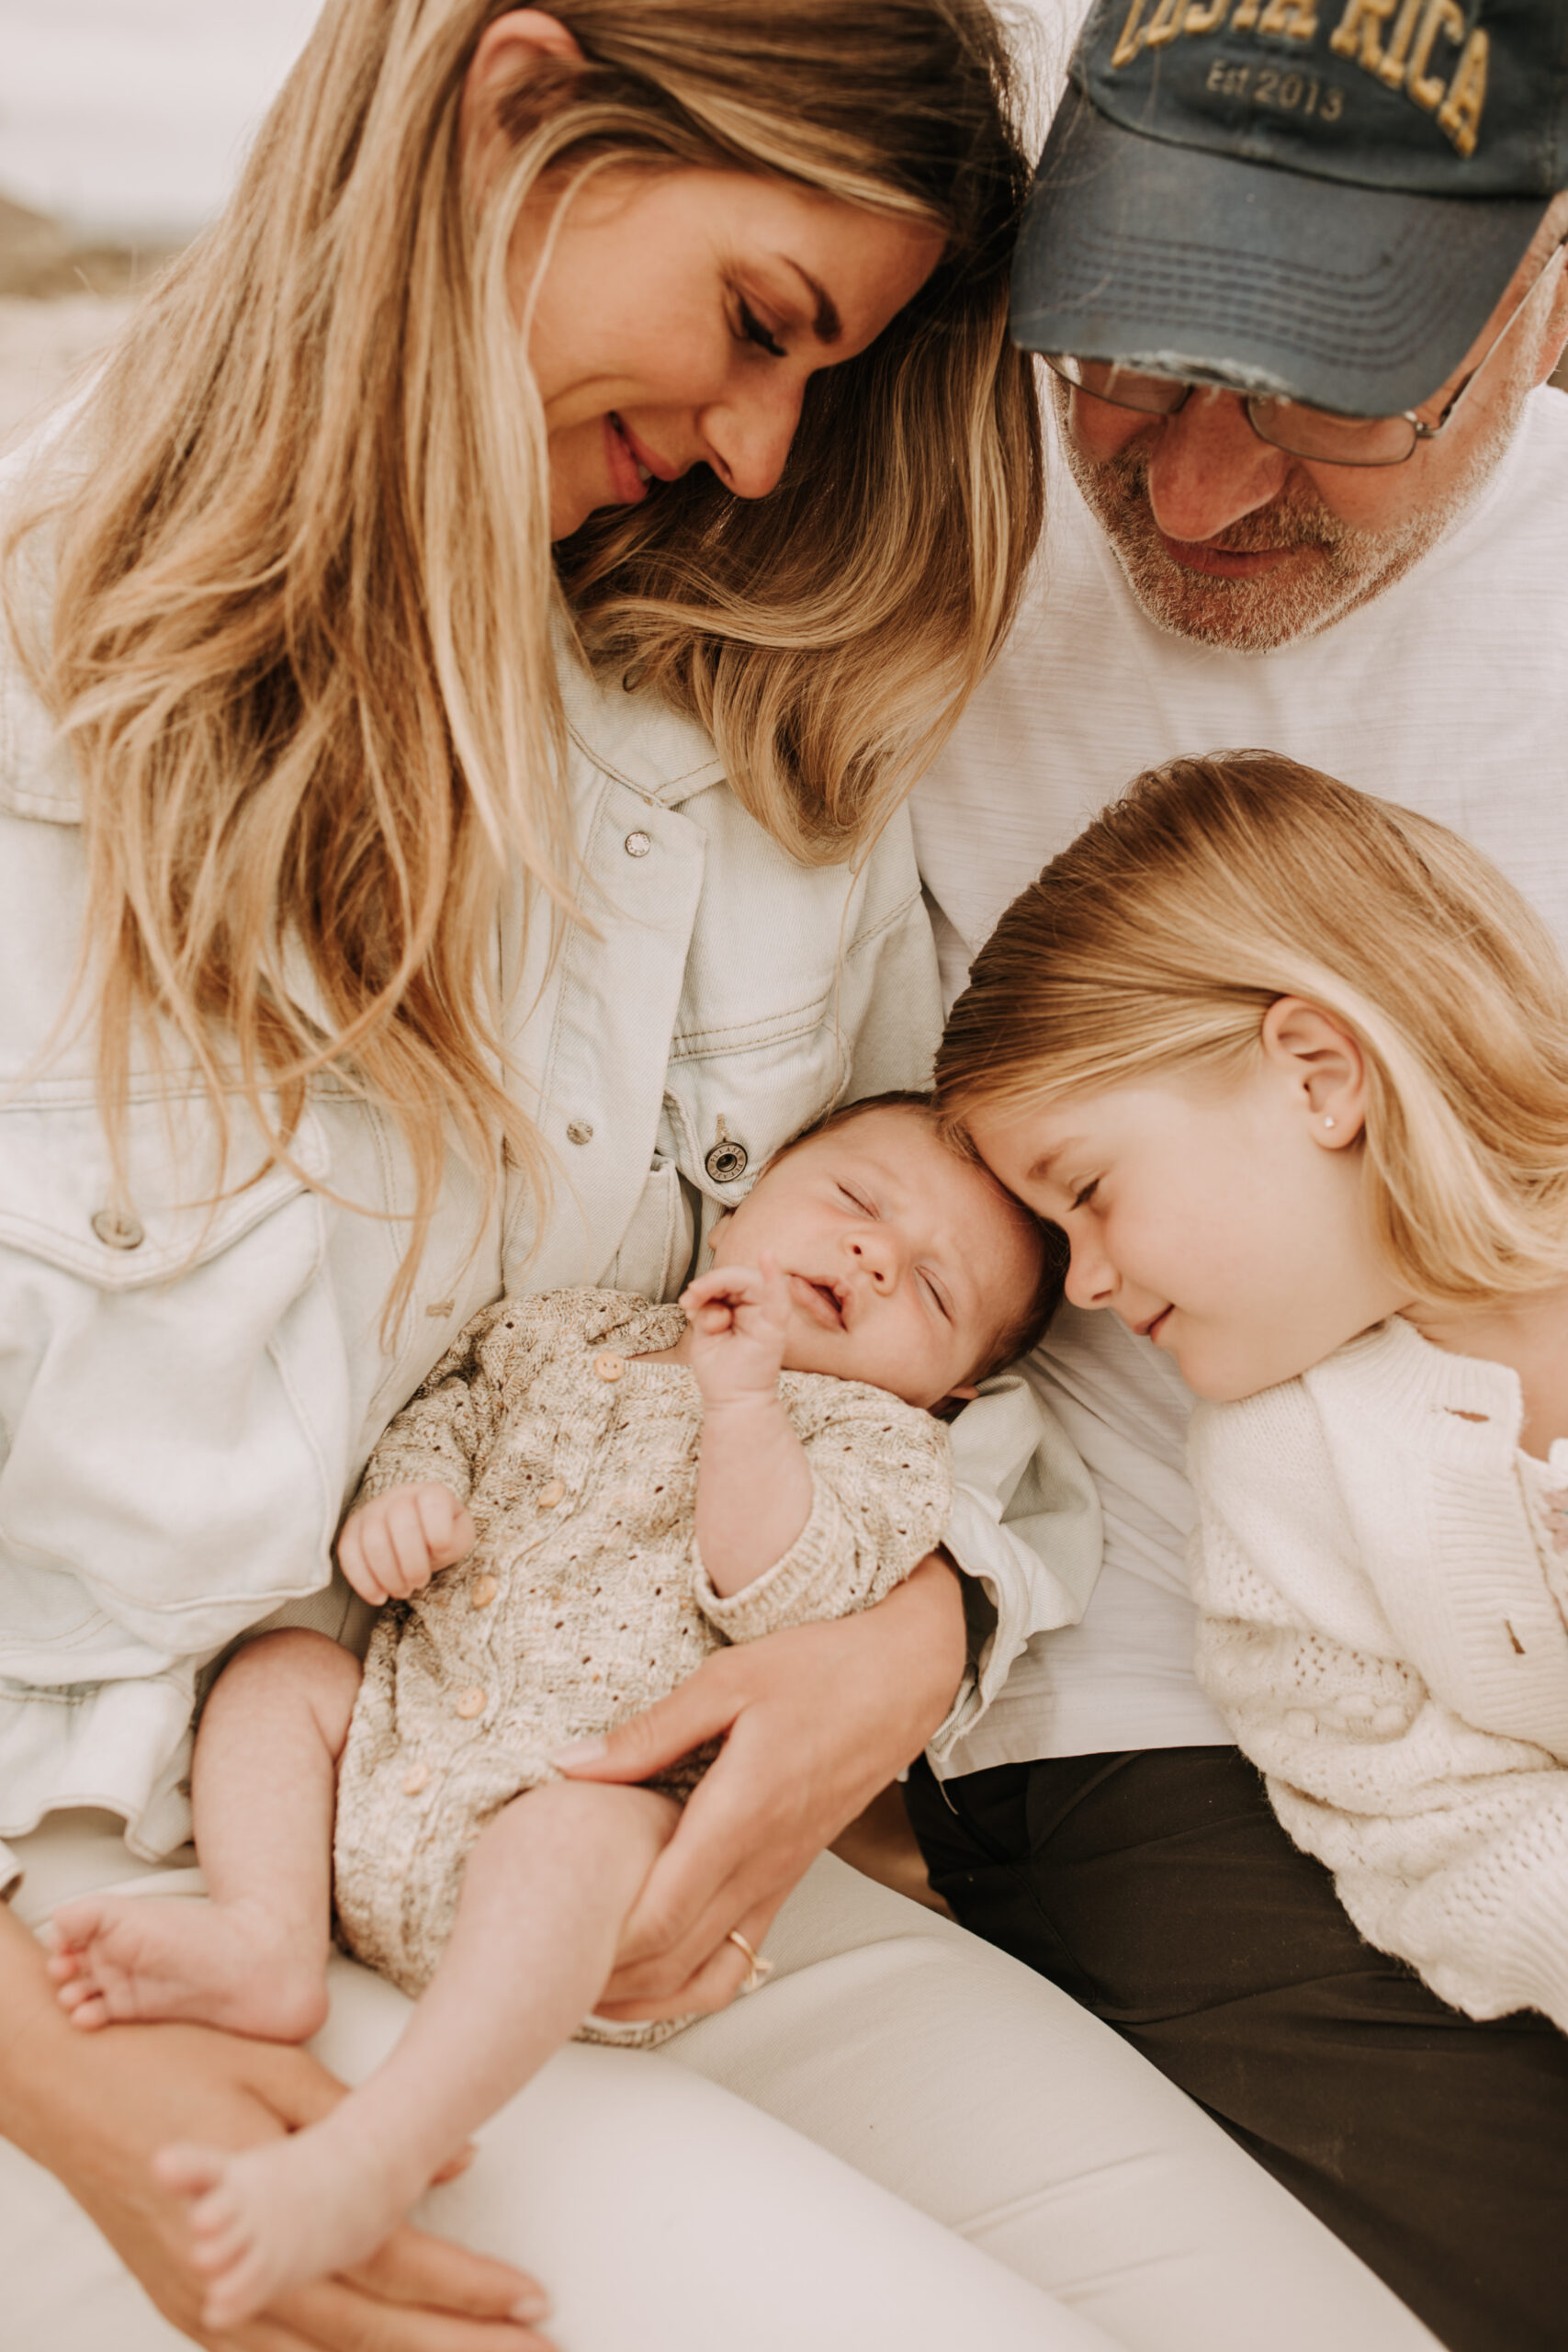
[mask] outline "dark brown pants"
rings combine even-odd
[[[965,1926],[1029,1963],[1122,2033],[1354,2249],[1455,2352],[1563,2352],[1568,2346],[1568,2040],[1534,2012],[1478,2025],[1444,2005],[1411,1972],[1363,1943],[1338,1905],[1327,1872],[1294,1849],[1272,1815],[1258,1774],[1234,1749],[1199,1747],[1053,1760],[987,1770],[939,1787],[922,1761],[908,1783],[908,1807],[936,1887]]]

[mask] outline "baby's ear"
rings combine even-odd
[[[949,1398],[961,1404],[976,1400],[980,1393],[977,1385],[971,1384],[956,1385],[948,1392]]]

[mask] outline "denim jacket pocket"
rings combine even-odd
[[[127,1125],[127,1185],[117,1194],[97,1112],[89,1102],[38,1099],[0,1111],[0,1551],[7,1591],[0,1673],[42,1686],[157,1673],[168,1660],[209,1651],[286,1600],[325,1583],[347,1442],[348,1383],[340,1323],[325,1268],[323,1203],[303,1176],[324,1171],[324,1149],[309,1121],[297,1139],[299,1169],[265,1168],[253,1182],[214,1199],[188,1172],[213,1162],[185,1104],[170,1128],[163,1103],[133,1102]],[[82,1600],[65,1606],[73,1578]]]

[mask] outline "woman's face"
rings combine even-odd
[[[942,254],[940,232],[815,194],[795,184],[736,171],[614,165],[601,172],[572,198],[548,247],[532,311],[528,353],[545,407],[550,466],[551,540],[569,537],[597,509],[638,504],[657,481],[673,480],[704,462],[739,497],[762,497],[777,483],[812,373],[860,354],[919,288]],[[520,317],[546,249],[551,203],[541,195],[520,220],[511,259]]]

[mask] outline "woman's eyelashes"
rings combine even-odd
[[[752,343],[772,356],[781,358],[787,356],[785,348],[753,310],[744,297],[737,295],[740,339]]]
[[[1100,1180],[1096,1178],[1082,1185],[1072,1197],[1070,1206],[1074,1211],[1089,1204],[1094,1198],[1098,1191]]]

